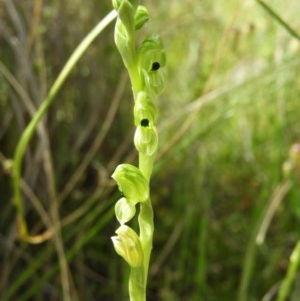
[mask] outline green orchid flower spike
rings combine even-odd
[[[130,77],[134,100],[133,105],[134,124],[136,128],[134,139],[134,144],[138,154],[139,161],[137,167],[130,164],[119,164],[111,177],[116,181],[122,196],[115,204],[115,214],[120,226],[116,231],[117,236],[112,237],[113,244],[116,251],[130,266],[129,289],[130,301],[146,301],[146,293],[147,277],[152,246],[154,228],[153,219],[153,211],[150,196],[149,184],[154,162],[158,147],[158,134],[156,125],[157,119],[157,109],[155,104],[157,96],[163,91],[165,79],[164,67],[166,63],[166,57],[161,38],[156,34],[149,35],[140,46],[136,45],[135,32],[143,27],[150,19],[147,8],[141,5],[139,0],[113,0],[113,5],[118,14],[115,29],[115,42]],[[138,211],[138,233],[125,224],[135,218]]]

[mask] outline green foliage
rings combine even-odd
[[[299,42],[282,24],[299,34],[299,1],[177,1],[145,1],[151,20],[136,33],[136,39],[142,43],[145,32],[150,36],[153,31],[161,33],[168,59],[167,70],[168,84],[156,104],[160,115],[152,108],[148,118],[158,123],[159,149],[151,187],[156,229],[148,282],[148,300],[229,301],[276,300],[281,282],[289,270],[284,287],[291,301],[299,300],[298,269],[293,266],[289,269],[289,259],[299,239],[299,179],[297,174],[291,173],[291,186],[280,202],[271,220],[262,244],[256,245],[256,234],[267,210],[284,179],[281,166],[288,160],[291,145],[299,141],[300,130],[299,87]],[[1,262],[0,291],[1,301],[67,300],[62,293],[62,267],[68,276],[72,300],[127,300],[128,267],[115,255],[109,237],[116,227],[114,205],[120,196],[110,176],[119,162],[136,164],[137,160],[132,139],[139,117],[133,122],[131,92],[122,62],[113,42],[113,26],[108,27],[89,47],[67,78],[41,122],[28,145],[22,165],[22,195],[24,202],[24,212],[30,235],[46,234],[44,243],[34,245],[19,243],[11,184],[11,163],[18,140],[68,59],[82,39],[112,9],[110,1],[45,1],[39,11],[40,0],[30,1],[1,1],[0,8],[0,158],[2,168],[0,174],[0,256]],[[52,224],[61,226],[61,237],[53,238],[48,230]],[[285,22],[280,22],[257,2],[263,2]],[[55,218],[55,203],[53,199],[53,186],[57,195],[59,216]],[[141,116],[146,113],[140,107],[135,107]]]

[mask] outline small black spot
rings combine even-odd
[[[152,65],[151,71],[157,71],[160,67],[160,66],[159,62],[154,62]]]
[[[149,120],[147,119],[142,119],[140,124],[141,124],[142,127],[148,127],[149,125]]]

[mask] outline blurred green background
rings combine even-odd
[[[255,244],[258,225],[264,218],[266,205],[278,196],[277,189],[283,182],[282,164],[288,159],[290,147],[300,141],[300,43],[254,0],[202,0],[170,1],[146,0],[142,3],[147,7],[152,18],[138,34],[139,42],[149,33],[156,32],[161,34],[167,54],[167,86],[158,103],[159,111],[160,150],[152,180],[152,197],[155,213],[155,238],[149,277],[148,300],[178,301],[238,301],[275,300],[279,285],[286,273],[290,255],[299,238],[300,222],[300,198],[299,177],[293,177],[269,226],[265,240],[260,246]],[[119,163],[138,162],[132,141],[134,130],[132,111],[133,107],[130,83],[113,39],[113,24],[109,25],[88,49],[68,78],[41,124],[44,132],[38,131],[27,149],[22,170],[25,211],[30,235],[44,234],[50,224],[61,225],[61,234],[35,245],[19,241],[8,160],[12,158],[20,135],[31,118],[30,107],[38,108],[68,58],[82,39],[113,8],[109,0],[96,1],[68,0],[36,1],[0,0],[0,6],[0,301],[64,300],[61,290],[63,280],[71,287],[70,300],[83,301],[101,300],[106,301],[128,300],[127,283],[128,267],[114,251],[110,238],[117,227],[112,206],[120,196],[110,176]],[[274,0],[267,2],[296,32],[300,33],[300,2],[296,0]],[[300,274],[296,273],[288,300],[300,301]],[[54,192],[50,180],[54,180]]]

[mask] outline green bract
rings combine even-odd
[[[155,126],[138,126],[135,133],[134,138],[134,143],[137,150],[143,154],[148,156],[152,156],[156,151],[158,147],[158,135],[157,130]]]
[[[120,53],[121,53],[125,66],[129,65],[133,62],[134,58],[134,46],[130,37],[130,33],[121,21],[121,20],[118,19],[116,23],[115,30],[114,39]]]
[[[135,30],[138,30],[140,28],[150,19],[148,11],[146,8],[146,7],[140,5],[137,9],[134,20]]]
[[[129,201],[124,197],[120,199],[119,199],[115,205],[115,214],[120,224],[123,224],[131,220],[134,216],[136,212],[135,204],[134,203]]]
[[[113,179],[117,182],[119,189],[124,195],[128,200],[134,203],[140,202],[144,202],[148,199],[149,195],[149,183],[138,168],[132,165],[128,164],[119,164],[116,169],[112,176]]]
[[[152,125],[156,124],[157,116],[157,110],[154,104],[149,98],[146,92],[142,91],[137,95],[137,99],[135,103],[134,110],[134,124],[137,126],[141,125],[142,120],[148,120],[150,125]]]
[[[143,261],[143,253],[140,240],[136,232],[126,225],[122,225],[115,231],[118,236],[111,237],[115,249],[118,254],[132,267],[137,267],[141,265]]]

